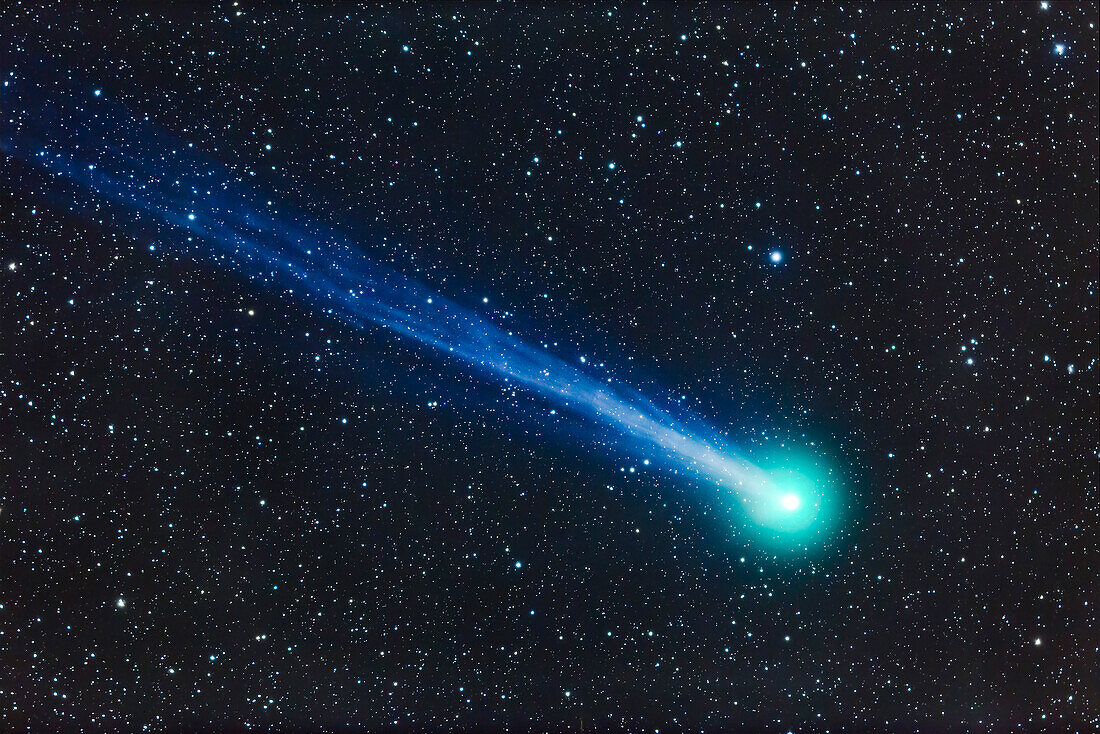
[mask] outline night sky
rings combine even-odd
[[[410,730],[617,731],[1088,731],[1100,726],[1098,339],[1097,6],[1089,3],[762,5],[621,4],[293,6],[7,3],[0,18],[0,731]]]

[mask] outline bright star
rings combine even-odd
[[[770,255],[770,259],[772,262],[777,264],[781,262],[783,258],[782,252],[778,250],[773,250]]]
[[[1063,55],[1065,51],[1065,44],[1056,44],[1054,48],[1056,54]]]
[[[802,502],[798,495],[791,493],[787,493],[780,498],[780,502],[784,509],[791,511],[798,510]]]

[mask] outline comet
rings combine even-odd
[[[357,329],[381,328],[399,335],[488,380],[527,390],[559,409],[611,430],[625,445],[652,456],[674,473],[693,475],[723,507],[737,510],[760,526],[780,531],[803,529],[813,522],[822,499],[812,483],[795,481],[759,466],[699,419],[675,415],[628,386],[618,384],[517,337],[490,318],[365,255],[361,246],[344,234],[309,216],[289,214],[255,190],[247,164],[228,166],[133,114],[98,89],[83,89],[69,80],[35,83],[14,74],[0,86],[0,107],[5,115],[0,148],[6,158],[45,173],[51,199],[67,207],[92,212],[100,220],[108,210],[111,223],[138,237],[153,231],[162,249],[192,252],[254,284],[281,292]]]

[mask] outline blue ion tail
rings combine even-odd
[[[821,483],[799,470],[763,470],[721,440],[719,433],[690,418],[693,429],[634,390],[611,385],[550,354],[517,339],[481,315],[362,255],[356,244],[314,220],[284,215],[249,187],[244,176],[135,117],[94,89],[74,90],[69,82],[34,83],[26,79],[7,79],[0,88],[0,105],[5,117],[0,142],[4,154],[47,172],[52,198],[67,207],[88,208],[110,201],[112,221],[127,231],[175,232],[175,236],[161,238],[264,287],[291,295],[355,327],[380,326],[438,352],[477,373],[535,393],[561,409],[582,415],[619,435],[625,447],[653,457],[667,468],[694,476],[714,493],[711,501],[767,531],[802,534],[818,522],[825,500]]]

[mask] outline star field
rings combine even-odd
[[[1097,553],[1098,473],[1097,6],[1030,1],[997,5],[416,4],[266,7],[6,4],[0,12],[0,731],[402,730],[637,731],[1087,731],[1100,725]],[[770,527],[730,512],[697,464],[704,444],[726,447],[776,481]],[[343,288],[326,294],[244,254],[295,252],[295,272],[316,272]],[[635,409],[671,422],[694,443],[640,441]],[[356,317],[337,297],[358,277],[373,308],[402,309],[403,318]],[[234,221],[267,228],[280,246],[225,247]],[[488,370],[477,340],[531,361]],[[462,325],[440,337],[438,313],[456,314]]]

